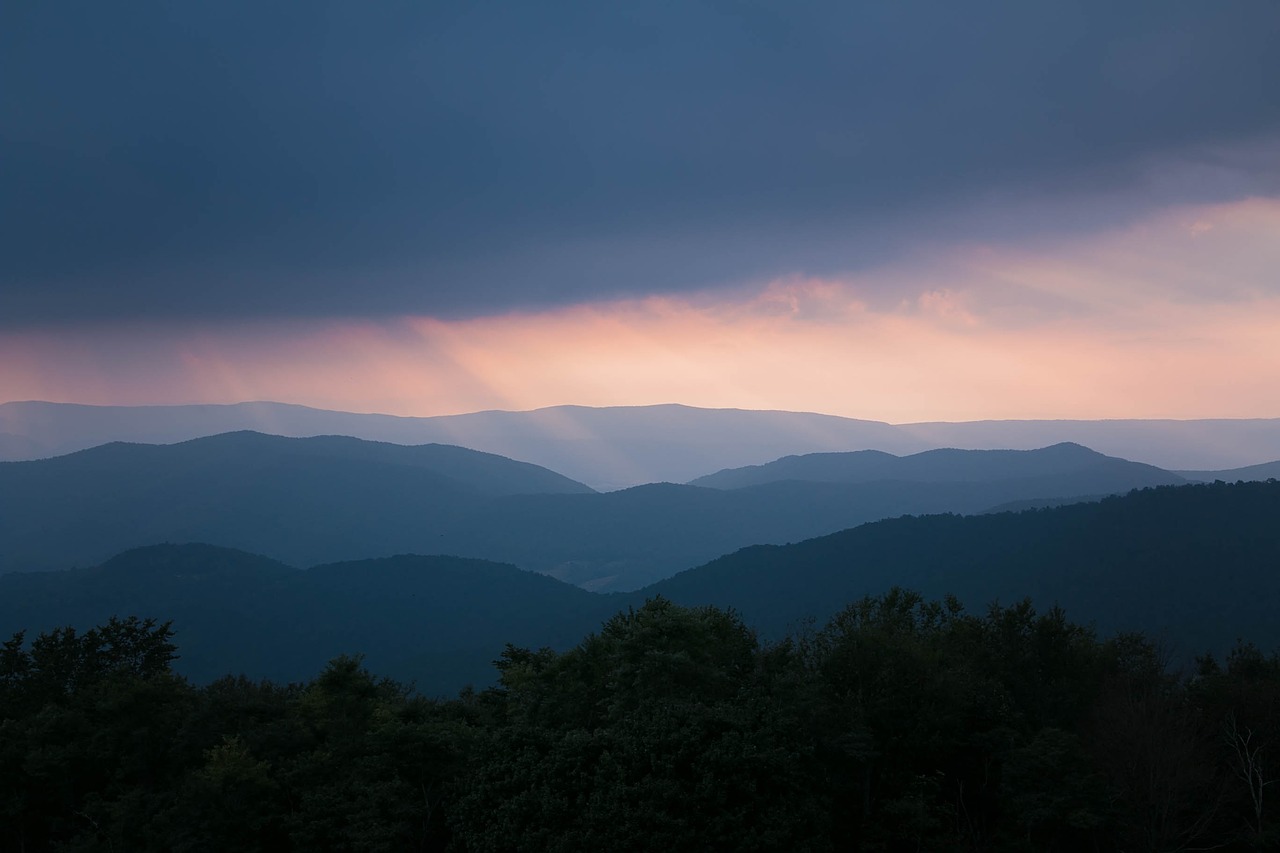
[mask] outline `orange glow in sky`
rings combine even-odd
[[[997,418],[1280,417],[1280,201],[1254,199],[1228,205],[1179,208],[1121,230],[1030,250],[1001,246],[957,246],[941,256],[855,275],[818,279],[797,275],[759,287],[696,295],[589,303],[542,312],[447,322],[427,317],[258,323],[174,329],[149,327],[0,332],[0,400],[39,399],[84,403],[137,404],[273,400],[344,410],[427,416],[495,408],[519,410],[566,403],[601,406],[678,402],[700,406],[804,410],[898,422]]]

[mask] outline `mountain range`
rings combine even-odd
[[[951,484],[1003,483],[1039,497],[1077,495],[1123,491],[1141,486],[1178,484],[1187,481],[1182,477],[1146,464],[1105,456],[1075,443],[1063,443],[1035,450],[973,450],[939,449],[901,457],[875,450],[788,456],[763,465],[724,470],[692,480],[690,484],[721,489],[733,489],[784,481],[862,484],[879,483],[918,483]]]
[[[453,444],[538,464],[603,491],[653,482],[685,482],[721,469],[762,464],[786,455],[873,449],[900,455],[941,448],[984,449],[1033,449],[1064,442],[1080,443],[1103,453],[1175,470],[1218,471],[1280,459],[1280,419],[1228,420],[1068,420],[893,424],[810,413],[697,408],[679,405],[598,408],[560,406],[525,412],[492,411],[424,418],[328,411],[271,402],[212,405],[115,407],[38,402],[0,403],[0,460],[18,461],[60,455],[114,441],[168,443],[233,431],[249,430],[294,437],[337,435],[408,445],[432,443]]]
[[[294,566],[412,553],[453,555],[506,562],[598,591],[633,590],[747,545],[795,542],[889,516],[946,512],[978,513],[1016,501],[1081,498],[1186,482],[1170,472],[1067,444],[1031,451],[930,451],[901,458],[877,451],[791,457],[757,468],[724,471],[691,485],[656,483],[603,494],[541,467],[471,450],[444,445],[405,446],[340,437],[288,438],[241,431],[168,445],[114,443],[46,460],[0,463],[0,571],[31,571],[97,564],[123,549],[160,542],[207,542],[257,553]]]
[[[205,545],[161,545],[132,550],[88,569],[0,575],[0,636],[67,625],[90,627],[117,613],[173,619],[180,651],[179,670],[201,681],[230,672],[289,681],[312,677],[335,654],[361,652],[375,671],[414,682],[427,694],[448,694],[467,683],[488,684],[503,645],[565,648],[610,615],[658,595],[686,604],[732,606],[766,638],[777,639],[816,620],[819,624],[846,603],[901,585],[934,597],[952,593],[976,611],[996,600],[1008,605],[1028,596],[1041,609],[1061,604],[1071,620],[1094,623],[1101,633],[1140,629],[1165,642],[1176,661],[1188,662],[1196,653],[1227,650],[1239,636],[1268,649],[1280,644],[1273,604],[1280,599],[1280,483],[1254,482],[1147,489],[1095,502],[1041,510],[968,517],[945,515],[884,520],[797,544],[746,548],[629,594],[596,594],[512,566],[459,558],[407,556],[329,564],[301,571],[250,553]]]

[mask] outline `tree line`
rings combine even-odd
[[[766,644],[731,610],[683,607],[659,597],[619,614],[565,653],[508,646],[497,661],[497,685],[440,701],[368,671],[358,657],[338,657],[310,682],[283,684],[229,676],[201,686],[175,674],[171,624],[119,618],[82,633],[68,627],[29,639],[18,633],[0,648],[0,849],[7,851],[315,851],[668,849],[918,851],[1147,851],[1275,849],[1279,845],[1280,659],[1243,642],[1221,661],[1206,655],[1184,673],[1170,670],[1158,644],[1137,633],[1101,638],[1057,609],[1037,613],[1028,602],[969,613],[953,598],[936,602],[898,589],[848,605],[827,623]]]

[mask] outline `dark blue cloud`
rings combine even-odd
[[[11,324],[85,318],[402,313],[470,314],[659,289],[672,291],[778,272],[849,268],[901,247],[918,217],[979,193],[1011,188],[1050,195],[1089,186],[1122,186],[1150,155],[1247,139],[1280,129],[1280,6],[1267,0],[1209,3],[587,3],[431,4],[417,3],[6,4],[0,18],[0,321]],[[885,223],[897,223],[898,240],[885,240]]]

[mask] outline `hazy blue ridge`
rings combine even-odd
[[[1227,469],[1280,458],[1280,419],[983,421],[950,423],[895,424],[806,412],[700,408],[676,404],[614,407],[557,406],[523,412],[491,411],[432,417],[411,417],[332,411],[272,402],[161,406],[96,406],[30,401],[0,403],[0,459],[24,460],[63,454],[113,441],[168,443],[245,429],[285,436],[343,435],[407,445],[434,443],[457,445],[535,463],[597,488],[609,490],[658,481],[685,482],[723,469],[762,464],[788,455],[873,449],[894,454],[910,454],[936,448],[1031,449],[1072,441],[1105,454],[1174,469]]]
[[[428,695],[450,695],[470,682],[488,682],[492,663],[506,641],[560,647],[573,644],[620,605],[609,596],[596,595],[546,577],[503,565],[459,558],[407,556],[326,565],[303,571],[245,552],[199,544],[149,546],[125,552],[96,567],[54,572],[0,575],[0,626],[5,637],[21,629],[33,635],[62,625],[91,626],[119,613],[173,621],[181,653],[177,670],[201,682],[229,673],[286,681],[307,679],[338,654],[362,654],[378,669],[415,682]]]
[[[1182,481],[1170,473],[1067,444],[1035,451],[935,451],[902,458],[879,454],[838,454],[838,461],[874,459],[877,463],[860,482],[832,482],[783,479],[726,490],[660,482],[602,494],[538,466],[447,445],[404,446],[340,437],[293,439],[242,431],[162,446],[117,443],[46,460],[0,464],[0,571],[45,570],[97,564],[120,551],[157,542],[213,542],[301,566],[406,553],[455,555],[510,563],[597,591],[630,591],[749,545],[794,542],[902,514],[974,513],[1012,502],[1126,492],[1137,487]],[[795,460],[781,460],[775,467],[785,470]]]
[[[443,445],[407,446],[368,442],[346,437],[286,438],[241,431],[169,445],[111,444],[47,460],[0,464],[0,571],[48,569],[95,563],[120,550],[161,541],[208,541],[259,553],[297,565],[410,551],[435,552],[434,539],[460,514],[495,497],[529,492],[590,493],[590,488],[543,468],[484,453]]]
[[[1192,482],[1212,482],[1220,480],[1228,482],[1280,479],[1280,460],[1237,468],[1218,470],[1191,470],[1173,472]]]
[[[692,480],[690,484],[726,490],[787,480],[814,482],[868,483],[883,481],[942,483],[991,483],[1003,481],[1033,482],[1037,478],[1050,478],[1054,488],[1080,488],[1096,482],[1099,491],[1119,481],[1130,487],[1183,484],[1185,478],[1152,466],[1106,456],[1074,443],[1061,443],[1036,450],[976,450],[936,449],[901,457],[878,451],[861,451],[842,453],[820,453],[790,456],[762,465],[724,470]]]

